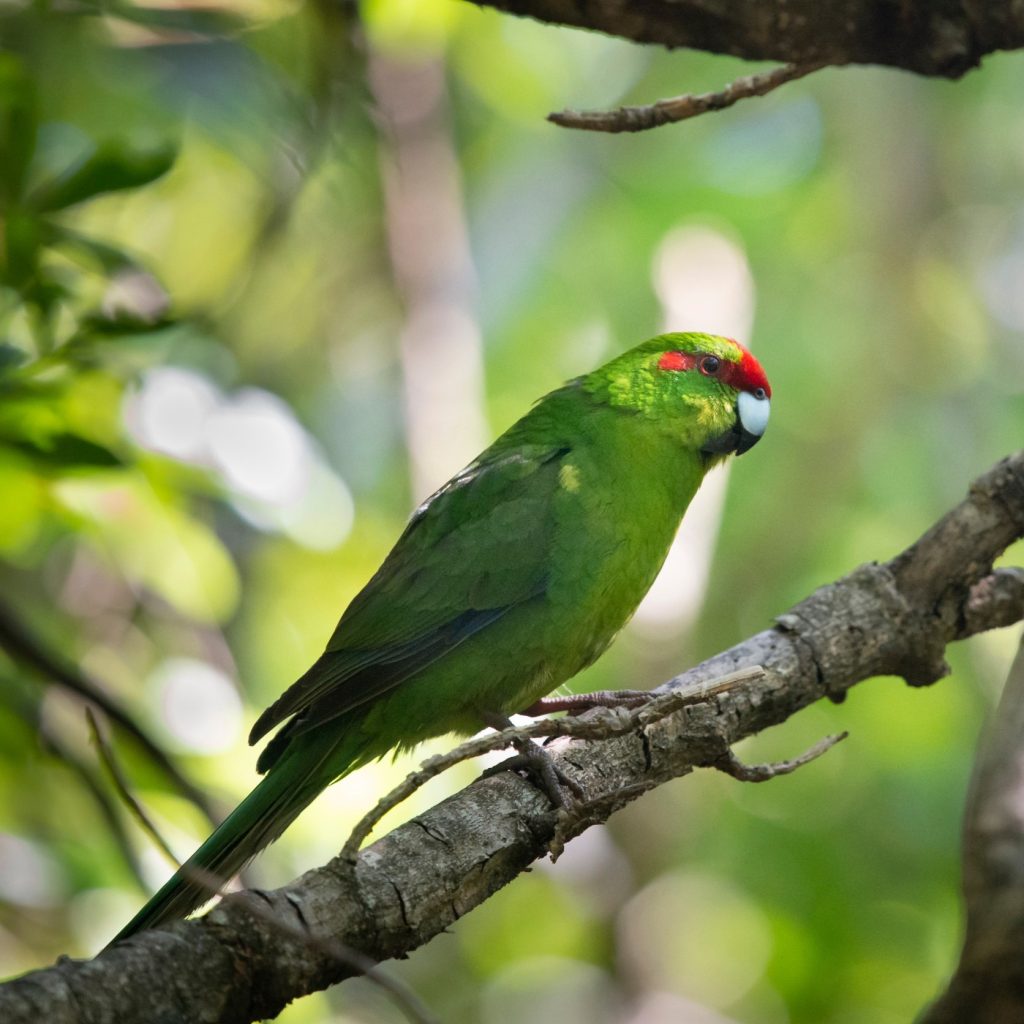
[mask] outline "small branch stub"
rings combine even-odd
[[[763,96],[789,82],[803,77],[826,66],[822,63],[785,65],[737,79],[720,91],[701,94],[685,94],[641,106],[625,106],[609,111],[583,111],[565,110],[548,115],[548,120],[563,127],[611,133],[642,131],[692,118],[707,112],[725,109],[746,98]]]
[[[714,762],[710,766],[742,782],[758,783],[791,773],[821,756],[848,736],[848,731],[824,737],[811,748],[795,758],[779,762],[749,765],[741,761],[731,749],[727,749],[721,758]]]

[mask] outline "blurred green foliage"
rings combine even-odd
[[[1024,214],[1020,194],[1024,108],[1017,56],[999,56],[957,85],[872,69],[829,70],[734,110],[637,137],[578,136],[545,124],[544,113],[711,89],[747,70],[739,61],[651,50],[439,0],[296,5],[273,0],[208,7],[16,1],[0,5],[0,592],[48,645],[88,670],[226,803],[240,798],[256,778],[244,734],[254,715],[316,657],[342,609],[380,562],[412,505],[546,390],[664,326],[746,330],[776,389],[767,440],[732,469],[725,500],[693,542],[712,559],[697,615],[647,616],[574,686],[648,686],[764,626],[807,592],[866,560],[890,557],[961,496],[968,482],[1024,438]],[[759,1024],[885,1024],[909,1019],[949,975],[959,943],[958,820],[977,735],[1008,666],[1014,630],[952,650],[953,678],[924,692],[886,681],[858,688],[843,707],[818,706],[739,750],[749,760],[792,755],[833,730],[850,729],[851,740],[795,775],[753,788],[705,772],[650,795],[516,883],[394,970],[448,1022],[734,1020]],[[0,658],[0,961],[6,973],[98,949],[143,898],[132,857],[150,886],[167,870],[130,821],[113,831],[79,768],[96,764],[78,702]],[[372,766],[332,788],[253,869],[269,885],[331,856],[367,805],[402,774],[408,761]],[[117,750],[144,801],[182,855],[203,835],[203,820],[129,744]],[[360,981],[289,1007],[290,1022],[398,1020],[380,991]],[[406,816],[473,776],[469,766],[402,809]]]

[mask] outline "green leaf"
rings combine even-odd
[[[27,361],[29,357],[27,353],[21,349],[8,343],[4,343],[0,342],[0,376],[15,369]]]
[[[106,14],[154,29],[165,29],[175,32],[184,32],[204,36],[221,36],[237,34],[251,25],[251,21],[231,12],[208,7],[171,7],[149,6],[130,3],[115,3],[106,7]]]
[[[27,548],[38,535],[43,521],[46,500],[42,483],[29,460],[15,452],[0,446],[0,492],[3,496],[0,506],[0,555],[9,556]]]
[[[47,438],[45,442],[22,440],[11,442],[12,447],[31,457],[36,464],[44,468],[56,469],[81,468],[110,468],[124,465],[124,461],[109,449],[77,435],[69,433],[59,433]]]
[[[3,235],[5,259],[0,271],[4,280],[17,290],[23,291],[35,276],[38,265],[41,242],[40,224],[38,218],[21,208],[13,208],[8,211]]]
[[[127,339],[148,342],[154,334],[175,326],[178,322],[168,317],[152,319],[126,311],[118,311],[117,315],[90,314],[82,318],[80,327],[72,341],[77,346],[83,341]]]
[[[57,178],[41,185],[28,200],[33,209],[45,212],[63,209],[104,193],[140,187],[150,183],[165,174],[173,164],[178,148],[166,141],[154,146],[146,146],[119,140],[108,140],[100,145],[88,156]]]
[[[115,369],[120,374],[131,374],[167,359],[177,342],[190,336],[189,326],[171,319],[157,323],[133,323],[127,320],[113,320],[91,317],[85,319],[77,332],[53,356],[70,366],[79,368],[99,365]]]
[[[13,204],[21,197],[36,143],[37,117],[35,89],[19,58],[9,53],[0,53],[0,207]]]
[[[55,247],[59,246],[71,258],[91,268],[111,275],[121,270],[135,268],[138,264],[132,255],[117,247],[59,224],[49,223],[46,227],[46,241]]]
[[[229,551],[211,527],[189,515],[173,494],[158,492],[147,479],[122,472],[115,476],[100,474],[61,482],[56,497],[67,511],[79,517],[78,537],[95,539],[96,549],[112,559],[126,576],[156,593],[180,613],[201,622],[222,623],[236,610],[240,587],[239,574]]]

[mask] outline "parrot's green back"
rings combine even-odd
[[[709,467],[733,450],[745,450],[763,431],[770,390],[759,365],[745,349],[728,339],[692,334],[657,337],[549,395],[419,508],[380,569],[347,609],[320,659],[256,721],[252,742],[284,722],[257,762],[266,777],[117,938],[185,914],[205,900],[211,888],[199,880],[209,874],[226,880],[285,829],[300,811],[330,782],[391,750],[446,733],[474,734],[488,720],[523,710],[598,658],[632,614],[664,562],[681,517]],[[739,396],[749,392],[752,404],[760,431],[746,431]]]

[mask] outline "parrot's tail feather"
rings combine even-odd
[[[355,766],[353,757],[340,771],[331,770],[338,762],[336,744],[325,746],[320,757],[311,763],[308,757],[303,757],[302,774],[298,779],[286,761],[265,777],[186,862],[115,937],[111,944],[142,931],[185,916],[211,898],[258,853],[277,838],[329,783]]]

